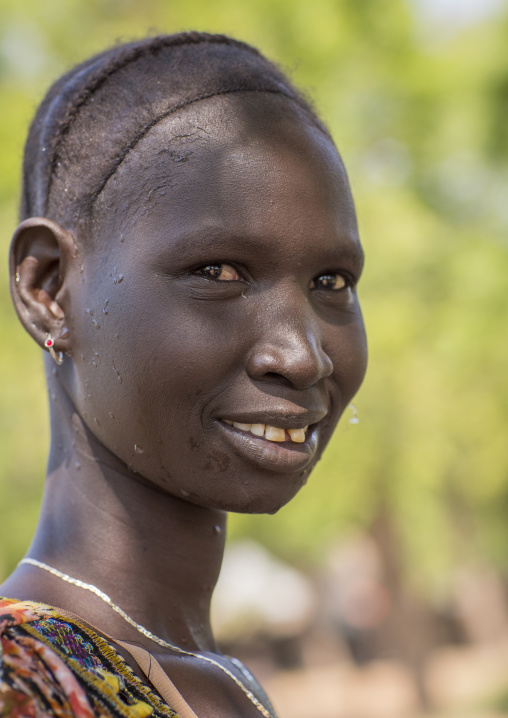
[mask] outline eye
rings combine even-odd
[[[240,275],[231,265],[223,263],[213,264],[207,265],[196,270],[196,274],[203,276],[209,279],[220,281],[237,281],[241,279]]]
[[[317,289],[338,291],[350,286],[351,283],[341,274],[337,273],[325,273],[314,278],[310,283],[309,288],[312,289]]]

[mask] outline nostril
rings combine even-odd
[[[264,374],[264,378],[267,379],[271,379],[279,381],[282,375],[276,372],[268,372]]]
[[[267,372],[263,374],[263,381],[268,382],[287,385],[289,386],[293,386],[293,383],[285,374],[276,372]]]
[[[292,331],[286,331],[277,335],[277,341],[256,343],[248,356],[247,363],[247,371],[251,378],[270,383],[285,384],[291,387],[302,389],[311,386],[332,373],[333,365],[329,356],[325,353],[316,337],[308,333]]]

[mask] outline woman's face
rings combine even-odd
[[[318,460],[340,416],[361,384],[366,366],[366,342],[355,286],[363,266],[355,214],[346,175],[336,149],[321,132],[298,117],[282,100],[252,96],[217,98],[199,103],[154,127],[127,157],[99,199],[92,247],[84,255],[82,281],[74,282],[71,333],[75,373],[71,397],[89,429],[107,449],[146,480],[162,490],[200,505],[243,512],[274,512],[295,495]]]

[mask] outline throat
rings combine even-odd
[[[14,598],[29,598],[67,609],[111,634],[127,640],[139,641],[139,630],[111,607],[113,603],[136,623],[168,643],[177,645],[184,649],[212,651],[216,650],[210,627],[210,601],[220,570],[224,548],[226,522],[225,513],[201,508],[161,492],[95,462],[86,471],[82,459],[81,469],[71,476],[60,466],[48,476],[40,520],[32,545],[26,554],[76,581],[69,581],[34,564],[22,564],[10,579],[9,592]],[[156,645],[146,634],[142,642],[148,650],[153,650]],[[82,584],[88,584],[97,590],[85,589]]]

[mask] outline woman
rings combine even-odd
[[[301,489],[325,447],[340,416],[360,386],[366,367],[365,337],[356,291],[363,260],[346,172],[326,128],[284,75],[251,47],[226,37],[192,33],[150,39],[117,47],[87,61],[54,83],[37,113],[26,144],[21,222],[14,235],[11,251],[12,293],[20,320],[38,344],[47,350],[45,357],[51,412],[51,443],[43,504],[36,534],[24,560],[0,588],[3,597],[0,633],[4,655],[0,697],[1,715],[170,715],[230,718],[276,715],[262,689],[240,663],[219,653],[209,623],[210,600],[222,561],[227,511],[274,513]]]

